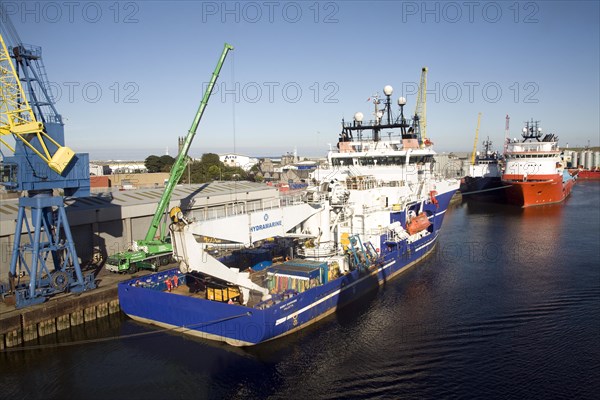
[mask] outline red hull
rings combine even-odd
[[[600,180],[600,170],[576,170],[577,172],[577,178],[579,179],[594,180]]]
[[[502,181],[504,185],[511,185],[505,191],[507,202],[525,207],[562,202],[570,193],[575,181],[571,179],[563,184],[562,177],[556,176],[551,179],[543,180],[535,180],[530,178],[526,181]]]

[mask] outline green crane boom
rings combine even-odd
[[[224,48],[191,126],[175,162],[171,169],[170,176],[164,191],[155,211],[154,215],[144,240],[137,240],[134,244],[133,249],[109,256],[105,265],[108,270],[114,272],[127,272],[134,273],[140,268],[158,270],[159,265],[166,265],[172,254],[172,245],[165,237],[164,231],[159,239],[155,238],[162,218],[168,207],[174,190],[185,170],[188,152],[205,109],[227,54],[233,47],[225,42]]]
[[[206,107],[215,83],[216,82],[228,51],[233,50],[231,45],[225,43],[223,51],[215,69],[210,82],[205,92],[200,105],[177,158],[171,169],[170,176],[162,196],[154,214],[152,221],[145,237],[144,242],[148,242],[154,240],[157,231],[161,220],[169,204],[173,191],[185,170],[188,152],[191,144],[196,133],[197,128]]]

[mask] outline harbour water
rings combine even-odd
[[[449,209],[436,249],[426,261],[336,314],[294,335],[253,348],[241,349],[170,333],[132,322],[124,316],[105,318],[87,326],[40,339],[41,349],[0,353],[0,398],[55,398],[118,399],[191,398],[206,399],[267,398],[281,399],[304,398],[415,398],[592,399],[600,392],[600,182],[579,182],[564,204],[529,208],[465,202]],[[80,342],[75,346],[53,347],[55,343]]]

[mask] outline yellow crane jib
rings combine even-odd
[[[474,143],[473,151],[471,157],[471,165],[475,165],[476,155],[478,140],[478,136],[480,127],[481,113],[479,113],[478,116],[476,132]]]
[[[3,38],[0,34],[0,41],[2,46],[0,54],[0,142],[14,152],[15,148],[1,137],[11,135],[17,140],[19,140],[47,163],[50,168],[58,174],[62,174],[73,158],[75,153],[70,148],[63,146],[46,133],[42,122],[37,121],[36,117],[28,102]]]

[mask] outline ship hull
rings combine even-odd
[[[496,201],[503,201],[504,197],[503,187],[504,187],[500,177],[472,177],[468,176],[462,179],[460,187],[460,191],[462,195],[469,199]]]
[[[135,279],[120,283],[118,287],[120,305],[125,314],[135,320],[206,339],[222,341],[235,346],[250,346],[281,337],[297,331],[322,319],[344,306],[358,300],[363,296],[421,261],[433,250],[447,208],[454,191],[436,195],[437,203],[431,215],[432,231],[427,235],[411,243],[401,242],[395,244],[386,242],[384,235],[378,244],[381,252],[376,265],[365,271],[357,269],[321,285],[297,294],[283,301],[265,308],[253,308],[240,305],[223,303],[139,286]],[[166,276],[178,274],[177,268],[143,277],[146,282],[157,281]]]
[[[566,179],[556,174],[556,176],[543,177],[539,179],[532,177],[526,180],[503,180],[502,183],[508,187],[505,189],[506,199],[508,203],[524,207],[536,206],[561,202],[567,198],[571,192],[575,180],[567,177]]]
[[[573,169],[575,170],[570,170],[571,173],[577,176],[577,179],[590,180],[600,180],[600,170],[583,170]]]

